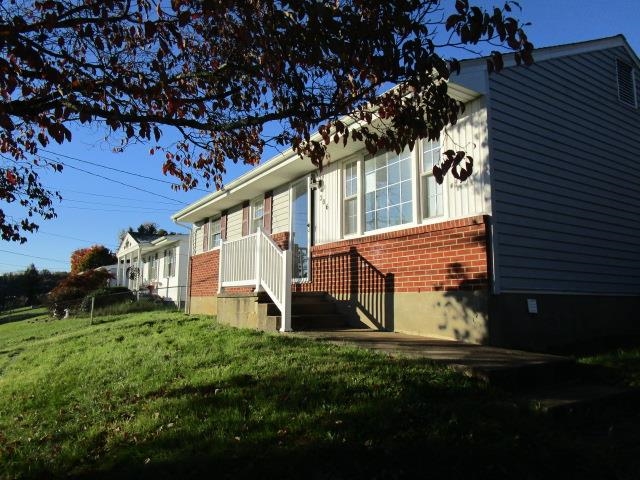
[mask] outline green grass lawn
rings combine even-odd
[[[421,360],[392,358],[371,352],[288,336],[233,329],[218,325],[213,318],[162,311],[100,317],[91,325],[88,318],[53,320],[43,311],[27,309],[0,316],[0,478],[305,478],[322,479],[379,478],[636,478],[640,470],[639,417],[635,407],[628,412],[601,412],[597,418],[554,419],[518,408],[508,394],[488,388],[451,370]]]

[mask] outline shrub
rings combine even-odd
[[[76,274],[70,275],[63,279],[50,293],[48,297],[48,305],[54,312],[55,316],[60,316],[64,314],[64,309],[68,309],[72,311],[78,309],[84,297],[90,292],[106,284],[111,276],[108,272],[92,270],[81,274]]]
[[[120,303],[93,310],[95,316],[121,315],[126,314],[160,310],[175,311],[177,307],[173,304],[163,304],[147,298],[144,298],[137,301],[124,303]]]
[[[95,298],[94,303],[94,309],[104,308],[113,305],[123,303],[132,303],[135,299],[134,295],[128,288],[121,286],[115,287],[104,287],[93,291],[87,294],[82,301],[81,310],[86,312],[90,311],[92,298]]]

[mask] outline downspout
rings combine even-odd
[[[188,240],[187,273],[187,278],[185,287],[185,308],[184,313],[189,314],[190,312],[190,303],[191,299],[190,292],[191,268],[192,247],[192,237],[193,229],[185,224],[180,223],[176,220],[173,220],[176,225],[188,230],[189,237]]]

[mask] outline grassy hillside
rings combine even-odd
[[[412,478],[419,477],[453,478],[633,478],[640,466],[635,430],[639,416],[624,419],[629,431],[610,431],[621,423],[606,416],[600,419],[558,421],[518,409],[506,393],[492,391],[448,369],[421,361],[386,357],[374,353],[304,340],[293,336],[273,335],[219,326],[212,318],[163,312],[105,317],[92,326],[87,319],[52,320],[41,312],[25,310],[0,318],[0,478]]]

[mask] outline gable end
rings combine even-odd
[[[637,108],[636,84],[635,73],[632,65],[618,58],[616,61],[616,67],[618,90],[618,99],[624,104]]]

